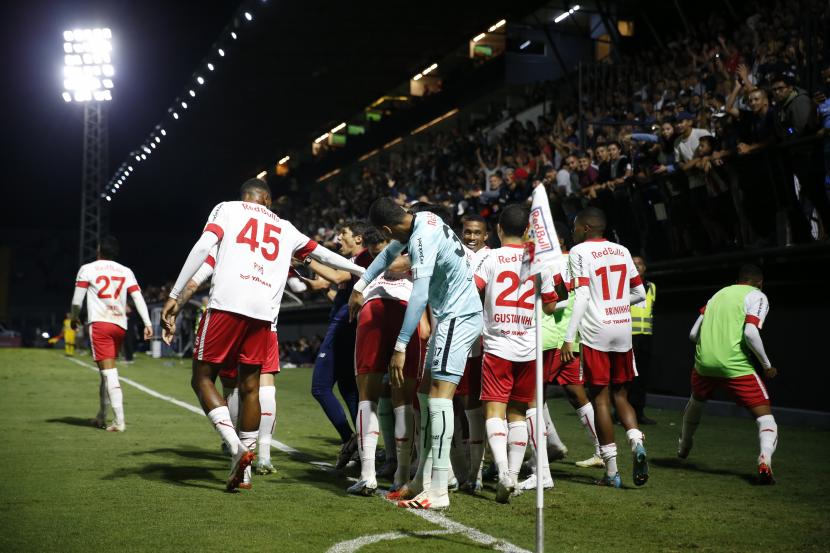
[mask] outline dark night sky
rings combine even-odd
[[[233,197],[240,183],[294,148],[305,147],[322,131],[346,118],[499,19],[525,15],[541,2],[515,2],[508,6],[477,2],[357,2],[248,0],[256,19],[240,28],[240,40],[226,48],[229,56],[219,61],[215,74],[204,73],[209,80],[181,121],[165,126],[169,134],[151,159],[140,164],[112,205],[112,233],[122,241],[122,261],[133,267],[140,281],[157,284],[175,277],[212,204]],[[62,101],[62,31],[77,27],[110,26],[114,35],[115,91],[109,107],[110,164],[113,169],[144,140],[191,81],[193,73],[240,6],[239,2],[167,2],[156,0],[67,0],[6,3],[2,9],[2,42],[7,75],[3,80],[2,122],[3,192],[0,202],[0,243],[11,247],[11,306],[52,306],[67,303],[76,269],[82,145],[82,107]]]

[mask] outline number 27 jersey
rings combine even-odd
[[[216,234],[220,240],[216,255],[208,308],[227,311],[260,320],[273,322],[277,319],[279,307],[285,286],[292,256],[303,260],[318,244],[298,231],[289,221],[282,219],[265,206],[247,202],[234,201],[219,203],[212,211],[204,231]]]
[[[127,329],[126,301],[128,295],[139,290],[134,274],[129,268],[114,261],[108,260],[98,260],[81,266],[76,279],[75,287],[87,289],[86,296],[88,318],[89,322],[108,322]]]

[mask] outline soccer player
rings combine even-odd
[[[574,463],[581,467],[604,466],[599,450],[599,445],[594,424],[594,410],[585,390],[583,374],[579,357],[579,340],[577,335],[572,347],[573,359],[568,363],[562,363],[560,350],[572,315],[575,295],[571,293],[564,302],[561,296],[555,312],[550,315],[544,315],[542,320],[545,375],[545,382],[562,386],[568,401],[575,410],[580,422],[594,445],[594,455],[589,459]],[[556,223],[557,234],[564,257],[563,274],[554,277],[554,282],[561,278],[568,289],[572,289],[573,285],[568,260],[568,244],[570,240],[570,232],[565,225]],[[545,418],[548,444],[552,449],[548,459],[554,460],[556,455],[564,455],[568,451],[559,438],[546,404],[543,413]],[[520,484],[520,489],[535,489],[535,478],[532,476]]]
[[[227,445],[232,455],[231,468],[226,484],[228,491],[238,489],[247,468],[253,461],[260,423],[259,384],[261,366],[267,362],[271,326],[277,318],[292,256],[302,259],[310,255],[334,267],[361,274],[363,270],[304,236],[288,221],[280,218],[270,210],[271,198],[270,189],[264,181],[254,178],[247,181],[241,186],[240,201],[222,202],[213,209],[202,235],[190,252],[163,309],[162,318],[168,333],[175,329],[175,318],[180,307],[177,298],[207,257],[212,248],[218,244],[208,309],[203,316],[194,346],[194,358],[191,384],[206,414]],[[226,403],[215,387],[216,376],[224,364],[237,364],[240,402],[239,436],[232,422]]]
[[[144,339],[149,340],[154,335],[147,308],[132,270],[114,260],[120,251],[118,241],[112,236],[102,239],[98,245],[96,261],[83,265],[77,274],[70,316],[75,328],[79,323],[78,318],[83,302],[86,297],[89,326],[89,334],[93,357],[100,371],[99,400],[99,411],[95,419],[95,425],[110,432],[123,432],[126,428],[123,404],[123,394],[119,383],[116,359],[127,328],[126,306],[128,294],[132,299],[144,324]],[[114,418],[112,425],[106,426],[107,408],[108,404],[112,407]]]
[[[349,320],[348,301],[355,279],[348,271],[334,270],[311,259],[308,267],[324,279],[338,287],[330,314],[329,326],[318,353],[312,375],[311,392],[340,436],[341,448],[335,468],[342,469],[350,461],[357,448],[356,437],[340,403],[332,392],[335,383],[349,410],[352,423],[357,419],[358,393],[355,378],[354,365],[355,325]],[[350,221],[341,226],[338,234],[341,255],[351,257],[351,261],[364,268],[371,262],[371,257],[363,243],[363,234],[369,226],[363,221]]]
[[[408,256],[400,255],[387,270],[372,281],[363,291],[364,303],[358,315],[355,350],[355,369],[360,399],[356,426],[358,449],[361,461],[361,476],[359,481],[347,490],[350,494],[370,496],[376,491],[375,456],[379,426],[378,404],[395,341],[403,321],[413,284]],[[425,312],[421,319],[421,328],[411,338],[406,350],[403,384],[391,387],[391,401],[394,411],[394,439],[397,464],[393,489],[397,489],[408,480],[413,446],[414,422],[413,397],[422,373],[422,350],[424,346],[421,335],[428,323]],[[376,256],[388,245],[388,241],[375,228],[364,231],[364,242],[372,256]],[[394,448],[391,441],[385,444],[387,448]]]
[[[422,472],[406,485],[407,492],[418,493],[413,499],[400,501],[399,507],[442,509],[449,506],[448,483],[449,453],[454,427],[452,398],[465,367],[467,357],[473,344],[480,336],[482,323],[481,302],[472,280],[473,275],[461,241],[447,224],[432,212],[409,213],[386,196],[375,201],[370,208],[370,221],[392,241],[375,259],[355,286],[349,301],[350,313],[354,316],[363,302],[363,290],[407,248],[412,266],[413,288],[404,316],[404,320],[389,363],[392,385],[399,387],[403,381],[407,346],[417,327],[428,302],[436,322],[429,341],[426,365],[431,373],[429,394],[418,394],[421,412],[421,436],[425,438],[421,456],[432,458],[430,489],[424,489]]]
[[[575,337],[578,329],[581,340],[581,357],[583,369],[593,397],[596,428],[606,472],[598,484],[619,488],[622,484],[617,467],[617,449],[614,439],[614,428],[611,413],[611,394],[620,420],[625,428],[633,456],[633,479],[636,486],[644,485],[648,478],[648,467],[642,432],[638,429],[636,414],[627,399],[628,384],[636,375],[633,356],[630,305],[645,299],[645,291],[630,254],[626,248],[602,238],[606,225],[605,214],[597,208],[590,207],[581,211],[575,219],[573,236],[576,244],[569,252],[569,264],[575,292],[573,310],[560,352],[562,363],[572,363]]]
[[[481,388],[482,351],[480,341],[474,344],[466,365],[465,371],[456,391],[464,408],[469,434],[467,442],[469,455],[469,473],[465,478],[463,474],[461,490],[475,494],[482,490],[481,468],[484,455],[485,421],[480,398]],[[477,214],[464,215],[462,222],[462,237],[472,267],[477,267],[476,256],[481,252],[489,250],[486,243],[489,238],[487,224],[484,218]]]
[[[529,406],[535,399],[536,323],[534,317],[534,277],[521,281],[520,274],[524,252],[523,236],[528,225],[529,211],[525,206],[515,204],[504,207],[496,229],[502,246],[486,252],[479,260],[475,273],[475,279],[478,289],[484,292],[484,317],[481,397],[484,407],[488,443],[499,472],[496,500],[506,504],[516,487],[529,436],[526,418]],[[558,297],[554,290],[552,275],[548,274],[542,278],[543,312],[553,313]],[[540,457],[545,487],[553,487],[553,481],[548,468],[545,449],[537,453]]]
[[[760,446],[758,461],[758,481],[762,484],[773,484],[772,457],[777,445],[778,433],[776,422],[772,414],[768,393],[754,366],[752,356],[760,363],[765,378],[774,378],[778,373],[766,355],[760,332],[769,310],[769,302],[762,291],[763,277],[761,269],[753,265],[744,265],[740,270],[737,284],[722,288],[707,302],[690,333],[690,339],[696,343],[695,362],[691,377],[692,394],[684,412],[682,429],[677,456],[685,460],[692,448],[693,437],[703,413],[705,403],[716,388],[726,388],[735,398],[737,403],[747,409],[757,421]]]

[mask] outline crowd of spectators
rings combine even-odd
[[[305,205],[287,196],[278,199],[276,209],[289,214],[297,226],[324,243],[331,242],[338,224],[366,213],[371,202],[381,195],[393,195],[402,205],[422,200],[452,208],[456,224],[465,213],[478,213],[493,221],[504,204],[526,200],[536,179],[546,183],[555,217],[569,223],[581,207],[590,204],[603,208],[610,218],[609,234],[635,252],[655,260],[755,246],[771,246],[826,238],[825,225],[830,224],[825,174],[826,154],[820,139],[809,139],[828,126],[828,101],[820,95],[811,98],[799,84],[807,81],[809,67],[822,69],[821,91],[830,84],[823,36],[804,34],[805,16],[815,17],[821,30],[828,24],[824,4],[815,0],[760,6],[752,3],[740,7],[747,13],[739,17],[711,14],[691,33],[630,57],[624,55],[584,75],[580,111],[577,98],[560,92],[545,115],[522,122],[515,119],[495,132],[490,119],[467,121],[461,116],[440,130],[410,139],[323,182]],[[542,85],[534,91],[536,99],[550,98]]]

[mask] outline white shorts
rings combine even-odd
[[[468,356],[473,346],[480,337],[483,325],[483,317],[481,311],[444,320],[437,324],[429,339],[426,366],[430,371],[432,380],[441,380],[451,382],[457,385],[463,376]]]

